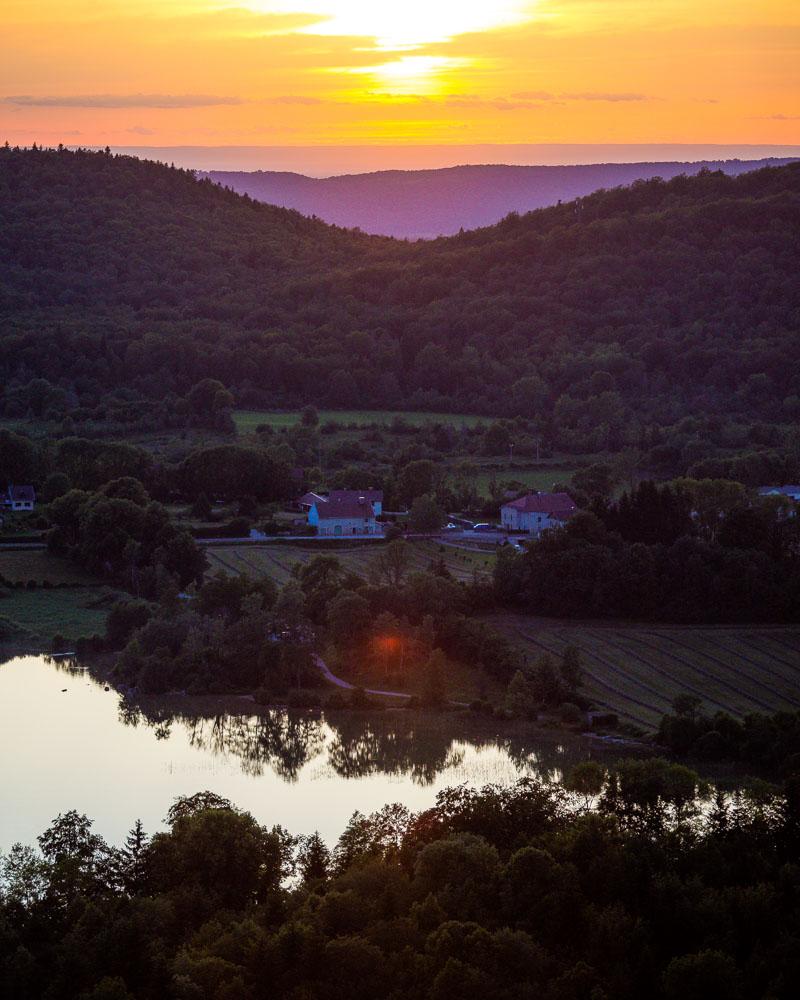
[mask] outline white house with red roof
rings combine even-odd
[[[537,538],[546,529],[562,526],[578,511],[576,504],[567,493],[555,493],[533,492],[505,504],[501,508],[501,522],[504,529],[511,531],[523,531]]]
[[[377,521],[373,504],[365,495],[358,495],[335,498],[331,495],[326,500],[314,503],[309,512],[308,524],[316,526],[318,535],[324,537],[347,537],[382,534],[382,527]]]

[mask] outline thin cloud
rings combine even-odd
[[[143,136],[147,136],[156,134],[156,130],[147,127],[136,125],[138,126],[132,126],[125,130],[130,133]]]
[[[46,95],[41,96],[27,95],[6,96],[2,102],[22,107],[108,108],[146,108],[169,109],[208,107],[222,105],[238,105],[244,103],[239,97],[192,94],[182,95],[156,94],[129,94],[125,95],[98,94],[94,95],[66,95],[62,96]]]
[[[565,99],[579,101],[591,101],[610,102],[614,103],[621,102],[641,102],[655,99],[647,95],[636,93],[620,93],[586,92],[584,93],[570,93],[562,95]]]
[[[788,115],[780,113],[763,116],[754,116],[751,120],[782,121],[796,121],[800,120],[800,115]]]
[[[511,94],[511,99],[556,102],[565,100],[574,101],[596,101],[617,103],[622,102],[639,102],[655,100],[652,96],[638,93],[618,92],[588,92],[555,94],[547,91],[524,91]]]
[[[267,103],[290,105],[313,106],[320,105],[326,103],[323,99],[309,96],[291,95],[286,95],[268,99]]]

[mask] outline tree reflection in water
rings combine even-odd
[[[467,748],[493,747],[518,774],[538,774],[557,781],[566,768],[589,754],[584,743],[576,740],[564,748],[556,737],[466,714],[399,712],[339,712],[328,715],[271,708],[258,715],[221,712],[212,715],[172,709],[156,702],[136,702],[122,697],[119,707],[119,720],[126,725],[151,727],[158,739],[167,739],[175,725],[186,730],[190,744],[202,751],[237,758],[246,774],[259,777],[268,768],[288,783],[297,781],[304,767],[316,759],[336,775],[346,779],[377,775],[406,776],[421,786],[431,785],[443,771],[457,769],[464,763]]]

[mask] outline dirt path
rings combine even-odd
[[[355,690],[356,686],[349,682],[333,674],[328,666],[322,658],[317,654],[311,654],[316,665],[327,681],[340,688],[348,690]],[[367,695],[380,696],[394,698],[408,699],[412,696],[407,693],[374,689],[364,689]],[[458,707],[468,707],[468,703],[457,701],[449,701],[449,704]]]

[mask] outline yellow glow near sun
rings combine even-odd
[[[322,20],[302,30],[308,34],[366,37],[374,40],[377,48],[385,50],[412,49],[425,44],[445,41],[457,35],[488,30],[528,20],[535,4],[528,0],[283,0],[252,0],[245,5],[253,8],[290,13],[319,14]]]
[[[402,97],[404,95],[430,96],[448,87],[445,72],[464,65],[465,60],[448,57],[413,55],[403,55],[384,63],[365,67],[348,68],[347,73],[364,77],[369,81],[369,88],[388,96]]]

